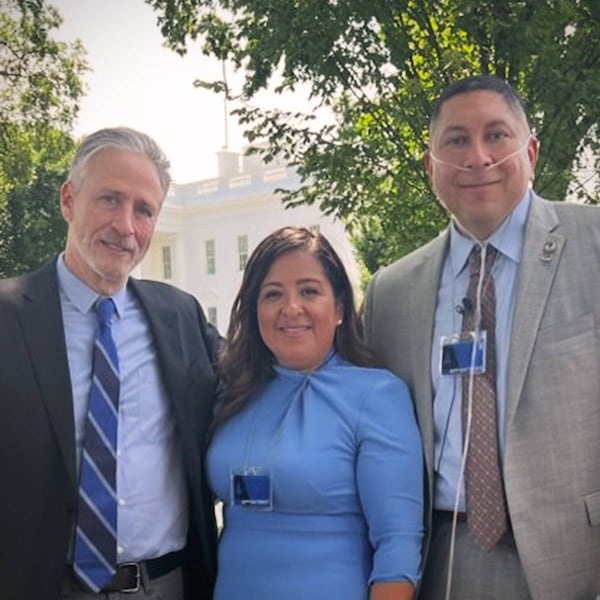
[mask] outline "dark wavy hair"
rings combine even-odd
[[[261,286],[273,263],[282,255],[294,251],[310,252],[318,259],[333,290],[335,299],[343,308],[342,323],[337,327],[334,342],[337,352],[351,364],[370,367],[373,363],[372,355],[363,340],[361,322],[355,307],[353,290],[343,263],[327,239],[321,234],[304,227],[288,226],[276,230],[261,241],[251,255],[245,269],[241,286],[232,306],[226,344],[219,360],[219,372],[226,391],[224,401],[213,420],[212,430],[241,410],[249,396],[259,387],[274,377],[274,356],[262,339],[259,330],[257,310],[258,298]]]

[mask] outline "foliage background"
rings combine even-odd
[[[343,220],[354,236],[354,241],[368,273],[433,238],[448,220],[431,191],[421,162],[427,142],[427,124],[432,101],[450,81],[475,73],[494,73],[510,81],[521,94],[542,147],[534,187],[543,196],[563,201],[567,194],[581,202],[598,203],[600,191],[597,175],[582,185],[581,179],[600,170],[598,127],[600,107],[600,3],[596,0],[287,0],[146,0],[155,10],[166,44],[183,55],[191,44],[199,44],[205,53],[237,69],[244,82],[235,90],[225,81],[196,81],[235,101],[237,117],[244,127],[253,152],[261,152],[267,160],[279,155],[297,168],[304,184],[300,189],[285,191],[285,204],[310,203]],[[44,0],[0,0],[0,277],[34,268],[63,247],[66,227],[60,215],[57,193],[75,148],[71,133],[84,90],[83,77],[88,68],[83,47],[52,39],[62,17]],[[258,109],[255,101],[267,87],[282,93],[307,85],[311,93],[304,112]]]
[[[597,204],[600,194],[597,178],[583,186],[577,179],[587,168],[598,173],[600,158],[597,132],[600,109],[600,2],[593,0],[286,0],[146,0],[156,11],[167,45],[183,55],[191,44],[200,43],[204,53],[226,62],[243,74],[243,85],[234,91],[226,81],[195,82],[226,95],[240,107],[235,111],[253,148],[268,160],[278,154],[297,167],[303,182],[301,189],[285,193],[286,204],[315,203],[327,213],[341,217],[353,233],[360,255],[370,272],[435,237],[448,220],[431,192],[422,164],[430,105],[447,83],[471,74],[493,73],[509,81],[523,97],[533,129],[542,142],[535,183],[537,193],[562,201],[569,191],[579,201]],[[275,86],[276,92],[293,91],[299,84],[307,84],[312,92],[306,111],[299,113],[259,109],[252,103],[261,90]],[[314,116],[324,108],[333,118],[323,126]]]
[[[69,134],[78,111],[78,102],[84,92],[83,75],[88,68],[82,46],[78,43],[70,45],[53,40],[52,35],[62,21],[58,12],[42,0],[0,0],[0,149],[0,278],[36,268],[65,245],[66,227],[59,210],[58,192],[74,150],[74,142]]]

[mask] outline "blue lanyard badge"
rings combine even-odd
[[[470,373],[477,374],[485,373],[486,363],[486,349],[487,331],[470,332],[441,337],[440,350],[440,375],[468,374]]]
[[[240,467],[232,468],[230,472],[231,492],[231,505],[263,510],[272,510],[272,495],[271,474],[268,468],[252,466],[250,467]]]

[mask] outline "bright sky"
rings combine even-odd
[[[221,77],[221,64],[217,61],[203,56],[198,48],[192,49],[184,58],[162,46],[163,38],[156,23],[157,15],[143,0],[48,0],[49,4],[56,6],[64,19],[63,26],[54,36],[65,41],[81,40],[88,53],[88,62],[93,70],[87,75],[88,93],[82,100],[80,114],[74,132],[76,136],[88,134],[102,127],[124,125],[144,131],[156,140],[170,159],[172,176],[177,184],[217,176],[216,153],[225,145],[223,97],[206,90],[192,87],[195,79],[213,80]],[[228,117],[228,149],[239,152],[246,144],[234,117]]]

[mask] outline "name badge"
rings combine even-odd
[[[272,495],[271,474],[269,470],[263,467],[253,466],[248,467],[242,467],[232,468],[230,473],[231,491],[231,505],[264,510],[272,510]]]
[[[486,351],[487,331],[482,331],[476,332],[472,331],[454,335],[442,337],[440,347],[440,371],[441,375],[469,374],[469,373],[478,374],[485,373],[486,363]]]

